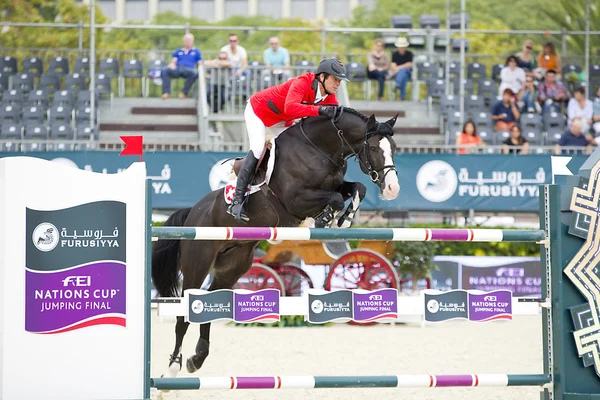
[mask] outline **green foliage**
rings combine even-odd
[[[415,279],[425,278],[430,276],[430,271],[437,268],[432,259],[438,254],[438,242],[394,242],[394,255],[390,261],[396,266],[401,277],[407,276],[411,276]]]
[[[572,31],[585,31],[586,25],[586,0],[557,0],[552,7],[545,7],[540,9],[542,15],[560,27]],[[569,35],[567,38],[567,43],[571,51],[583,56],[585,49],[585,35]],[[589,19],[590,19],[590,31],[596,31],[600,30],[600,7],[598,2],[592,0],[591,3]],[[600,56],[600,36],[596,35],[590,35],[590,56]]]

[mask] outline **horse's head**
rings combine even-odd
[[[367,121],[365,140],[363,147],[359,154],[360,164],[361,170],[370,177],[372,181],[380,187],[381,195],[384,200],[393,200],[398,196],[400,187],[396,170],[394,163],[394,154],[396,149],[396,145],[393,139],[393,127],[397,119],[398,115],[383,123],[377,122],[373,114]]]

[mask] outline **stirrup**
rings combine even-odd
[[[229,206],[227,210],[227,213],[232,216],[233,216],[236,221],[240,222],[244,222],[244,223],[249,221],[249,218],[245,211],[244,202],[245,201],[241,201],[243,202],[237,203],[232,202]],[[239,205],[239,209],[237,213],[234,211],[234,207],[235,207]]]

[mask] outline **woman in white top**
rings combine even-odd
[[[580,117],[581,120],[582,130],[584,134],[589,132],[592,123],[593,111],[593,102],[586,98],[585,91],[585,87],[579,86],[574,91],[574,97],[569,100],[567,110],[568,122],[569,126],[574,118]]]
[[[525,72],[522,68],[518,67],[518,62],[517,58],[513,54],[507,58],[506,65],[501,71],[500,77],[501,79],[501,83],[499,87],[499,97],[503,94],[505,89],[510,88],[514,93],[518,93],[523,86],[526,80]]]

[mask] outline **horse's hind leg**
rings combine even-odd
[[[218,255],[213,268],[213,280],[208,290],[231,289],[242,275],[243,276],[251,267],[254,255],[254,249],[259,242],[248,242]],[[192,373],[201,368],[205,360],[209,356],[210,338],[210,323],[200,325],[200,337],[196,346],[196,351],[194,355],[187,359],[186,365],[188,372]]]
[[[195,288],[199,289],[204,281],[216,257],[215,243],[206,241],[202,242],[198,241],[183,242],[181,246],[180,258],[181,270],[184,276],[183,285],[182,289],[184,290]],[[170,356],[169,365],[169,372],[171,376],[175,376],[181,370],[182,364],[182,358],[181,349],[184,337],[188,329],[190,323],[185,321],[183,316],[178,316],[175,328],[176,339],[173,352]]]

